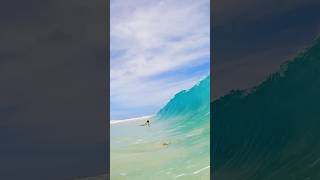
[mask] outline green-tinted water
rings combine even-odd
[[[111,125],[111,180],[164,180],[175,179],[192,180],[196,179],[201,180],[210,180],[210,82],[208,77],[188,91],[183,91],[177,94],[157,115],[152,118],[150,127],[140,126],[145,120],[130,121]]]
[[[214,178],[220,180],[320,180],[320,82],[320,39],[317,39],[314,45],[283,66],[282,71],[273,74],[257,87],[249,91],[235,91],[221,98],[213,103],[211,112],[213,117],[213,129],[212,149],[214,169]]]

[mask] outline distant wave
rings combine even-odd
[[[111,119],[110,124],[115,124],[127,122],[132,121],[144,120],[152,118],[154,115],[148,115],[139,117],[131,118],[120,120],[112,120]]]

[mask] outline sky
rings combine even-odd
[[[147,115],[154,114],[162,107],[179,91],[190,88],[200,80],[209,74],[210,64],[210,0],[187,1],[173,0],[136,0],[132,1],[118,0],[111,0],[110,29],[110,66],[110,107],[111,119],[123,119]]]

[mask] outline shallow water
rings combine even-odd
[[[139,179],[171,179],[193,179],[197,176],[197,179],[209,179],[209,163],[210,157],[208,156],[209,148],[209,140],[202,137],[209,133],[209,127],[198,127],[185,134],[181,134],[168,126],[170,124],[152,121],[152,122],[150,127],[139,126],[142,122],[126,122],[121,124],[111,125],[111,180],[130,179],[130,180]]]

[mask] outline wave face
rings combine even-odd
[[[206,116],[210,113],[210,77],[208,76],[202,80],[196,85],[189,90],[184,90],[178,93],[168,102],[166,106],[161,109],[157,114],[157,118],[160,120],[169,120],[173,121],[175,120],[179,121],[182,125],[184,122],[194,124],[198,124],[201,120],[205,120],[208,118],[200,118]],[[191,119],[199,119],[197,120],[189,120]],[[191,129],[194,126],[190,126]]]
[[[166,179],[177,179],[192,180],[197,179],[210,180],[210,78],[208,76],[189,90],[182,91],[175,95],[151,120],[151,127],[146,127],[140,126],[144,121],[133,121],[115,124],[111,124],[111,179],[115,180],[120,179],[140,180],[145,179],[161,180]]]
[[[294,179],[309,180],[320,179],[320,40],[317,38],[314,45],[283,66],[281,71],[272,75],[260,85],[249,91],[234,91],[214,102],[213,102],[211,111],[213,120],[212,143],[212,161],[214,168],[214,178],[221,180],[289,180]]]
[[[183,150],[185,154],[182,156],[178,156],[175,161],[179,159],[179,165],[172,161],[171,163],[175,164],[183,171],[181,179],[210,179],[210,76],[208,76],[196,85],[190,89],[179,92],[157,113],[156,117],[157,121],[162,122],[166,124],[167,133],[170,137],[175,145]]]

